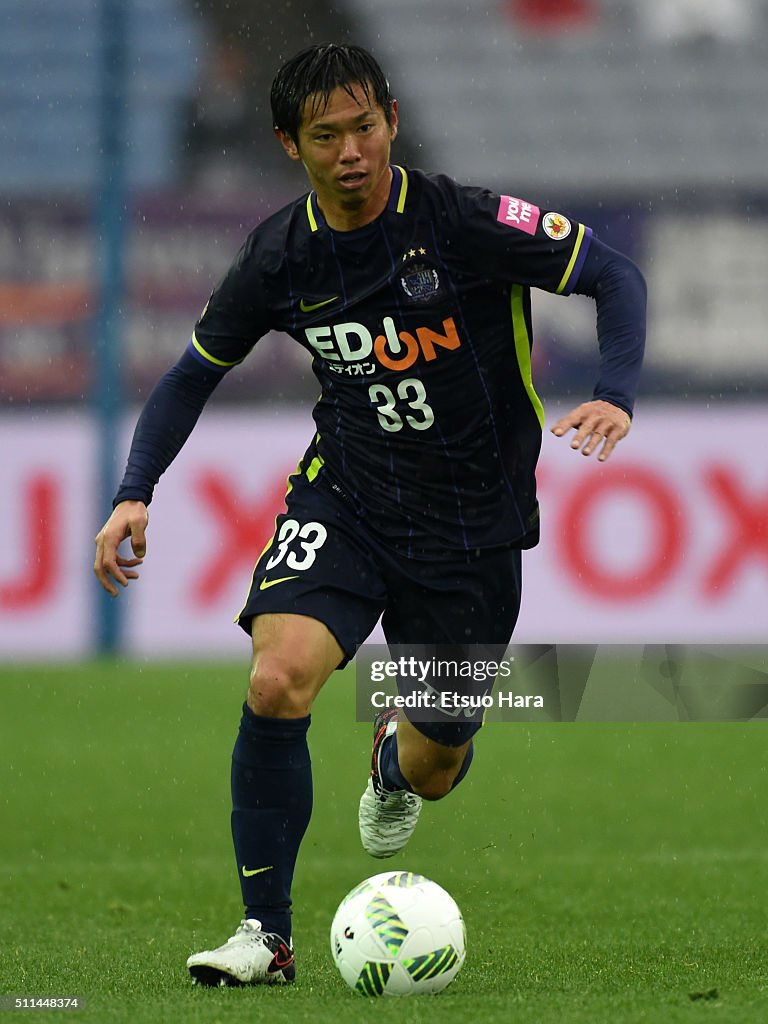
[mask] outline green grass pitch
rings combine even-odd
[[[201,990],[190,986],[183,963],[190,952],[224,941],[242,914],[229,831],[228,763],[244,691],[245,665],[90,665],[0,668],[0,994],[82,996],[88,1005],[66,1019],[99,1022],[358,1022],[523,1022],[581,1024],[628,1022],[750,1022],[768,1019],[768,965],[766,928],[768,783],[764,724],[490,724],[482,731],[472,771],[455,795],[426,808],[410,848],[391,862],[372,861],[360,849],[355,818],[370,749],[370,726],[354,723],[353,675],[337,674],[317,700],[310,737],[315,773],[315,810],[296,874],[293,911],[299,980],[291,989]],[[328,930],[337,903],[353,884],[388,866],[411,869],[434,878],[454,895],[468,923],[468,957],[463,971],[442,996],[373,1002],[347,991],[329,959]],[[51,1020],[63,1011],[17,1013],[16,1017]]]

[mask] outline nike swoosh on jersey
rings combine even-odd
[[[286,581],[298,578],[297,575],[290,576],[271,580],[264,579],[260,582],[259,589],[264,590]]]
[[[267,866],[254,869],[247,869],[244,864],[242,867],[242,875],[246,878],[271,870],[274,866]]]
[[[299,304],[301,312],[308,313],[337,301],[340,296],[336,295],[328,299],[315,303],[308,303],[302,298]]]

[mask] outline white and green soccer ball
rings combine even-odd
[[[464,921],[457,905],[447,891],[424,876],[406,871],[390,871],[370,877],[353,888],[341,902],[331,925],[330,941],[333,959],[343,978],[352,989],[367,996],[399,996],[438,993],[455,978],[465,960],[466,940]]]

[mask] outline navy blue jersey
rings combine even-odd
[[[326,225],[313,192],[275,214],[252,231],[230,270],[215,289],[195,329],[189,349],[204,366],[223,370],[241,361],[268,330],[284,331],[310,352],[322,392],[314,411],[317,432],[302,464],[312,479],[321,474],[356,506],[369,525],[405,554],[426,557],[444,548],[469,550],[500,545],[532,546],[538,538],[538,512],[534,472],[540,449],[543,411],[531,381],[530,287],[568,295],[577,281],[592,238],[590,229],[555,212],[480,188],[459,186],[446,177],[395,167],[388,206],[375,221],[355,231],[337,232]]]

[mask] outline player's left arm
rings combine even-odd
[[[618,442],[629,432],[644,350],[646,327],[646,285],[642,273],[633,261],[593,237],[587,256],[573,292],[594,297],[597,308],[597,333],[600,352],[600,375],[591,401],[584,402],[561,417],[550,429],[557,436],[562,436],[572,429],[576,431],[570,445],[587,457],[598,451],[599,462],[608,459]]]
[[[589,455],[598,450],[598,459],[603,462],[629,430],[644,349],[646,320],[646,287],[642,274],[632,260],[601,242],[589,227],[553,211],[548,212],[530,201],[481,189],[458,186],[444,180],[440,183],[449,221],[453,224],[468,273],[473,274],[478,266],[488,267],[492,276],[507,283],[542,289],[566,297],[574,292],[595,298],[597,309],[597,331],[600,353],[600,374],[591,399],[572,410],[555,423],[551,430],[560,437],[573,428],[576,432],[571,445]]]

